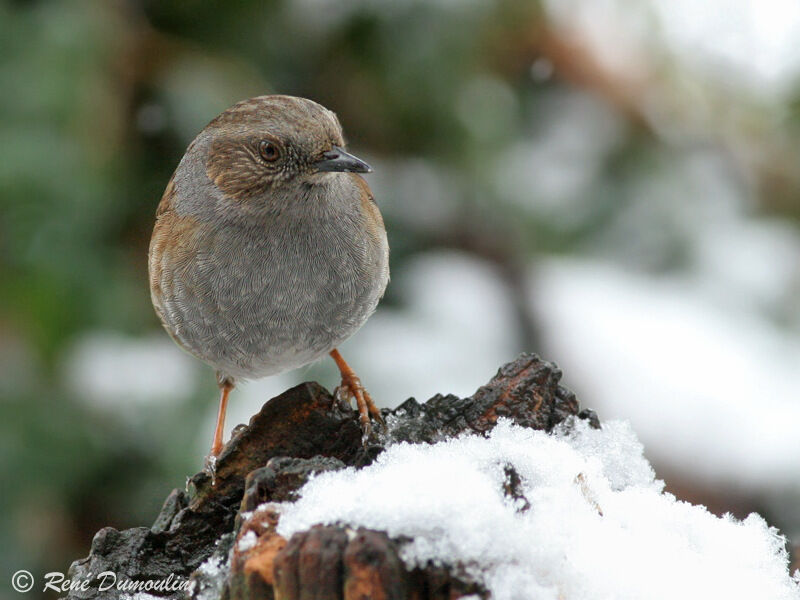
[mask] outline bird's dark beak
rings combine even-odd
[[[317,170],[323,172],[343,172],[366,173],[372,172],[372,168],[368,164],[356,157],[348,153],[340,147],[334,146],[332,150],[328,151],[323,154],[323,159],[315,163]]]

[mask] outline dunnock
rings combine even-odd
[[[387,239],[383,221],[367,183],[359,174],[372,171],[368,165],[346,151],[337,115],[311,100],[287,96],[262,96],[239,102],[211,121],[189,146],[167,186],[158,209],[148,257],[152,303],[165,328],[178,345],[216,369],[222,396],[209,460],[211,467],[221,448],[228,395],[238,381],[258,378],[294,369],[330,353],[342,375],[340,391],[349,400],[355,397],[365,440],[370,431],[370,415],[381,422],[379,410],[336,348],[361,327],[382,297],[389,278]]]

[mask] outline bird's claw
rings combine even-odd
[[[359,415],[359,420],[362,431],[362,445],[366,447],[372,432],[372,426],[370,418],[374,418],[381,426],[386,426],[380,411],[369,394],[363,386],[357,376],[348,376],[344,375],[340,385],[337,389],[335,395],[338,400],[350,406],[352,401],[355,400]]]
[[[217,463],[218,457],[215,453],[211,453],[205,457],[204,470],[211,478],[211,485],[214,486],[216,482]]]

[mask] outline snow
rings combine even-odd
[[[251,530],[246,532],[240,539],[238,542],[237,547],[238,552],[243,553],[253,548],[257,545],[258,541],[257,536],[255,532]]]
[[[642,454],[642,447],[626,422],[606,422],[601,430],[593,430],[582,422],[551,435],[501,421],[488,437],[469,435],[431,445],[391,445],[370,467],[319,474],[303,488],[298,502],[284,505],[277,532],[286,537],[320,523],[372,528],[413,539],[401,552],[408,567],[429,562],[463,565],[469,575],[487,587],[495,600],[548,599],[665,598],[787,599],[800,597],[800,587],[789,576],[783,538],[754,513],[742,521],[714,516],[703,507],[680,502],[665,492]],[[506,497],[502,490],[509,466],[519,473],[524,501]]]
[[[212,555],[198,567],[197,571],[201,574],[213,579],[217,578],[223,571],[225,567],[222,558],[217,555]]]
[[[230,553],[224,558],[218,554],[214,554],[201,564],[188,582],[187,591],[187,596],[199,600],[206,600],[217,599],[221,597],[226,577],[229,570],[228,562],[230,559]],[[216,541],[219,545],[220,540]]]
[[[577,390],[583,404],[596,409],[605,418],[627,418],[644,441],[651,457],[676,469],[689,469],[707,482],[756,488],[796,489],[800,462],[800,440],[795,427],[800,420],[800,381],[797,376],[800,359],[800,341],[797,336],[769,324],[735,294],[736,301],[726,302],[709,282],[710,274],[693,281],[688,278],[660,278],[628,272],[609,264],[584,260],[550,259],[536,269],[531,295],[541,313],[548,357],[568,367],[566,384]]]

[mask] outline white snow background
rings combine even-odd
[[[681,502],[663,490],[627,422],[606,422],[600,431],[576,421],[574,429],[548,434],[501,421],[487,437],[468,435],[431,445],[397,444],[389,447],[370,467],[321,474],[308,481],[298,502],[282,504],[278,532],[286,537],[320,523],[367,527],[413,538],[401,556],[410,567],[428,562],[462,565],[468,575],[485,585],[495,600],[705,599],[709,598],[774,600],[800,598],[800,579],[789,576],[785,540],[759,516],[753,513],[743,521],[711,514],[703,507]],[[521,477],[520,490],[529,504],[504,495],[505,469],[511,464]]]

